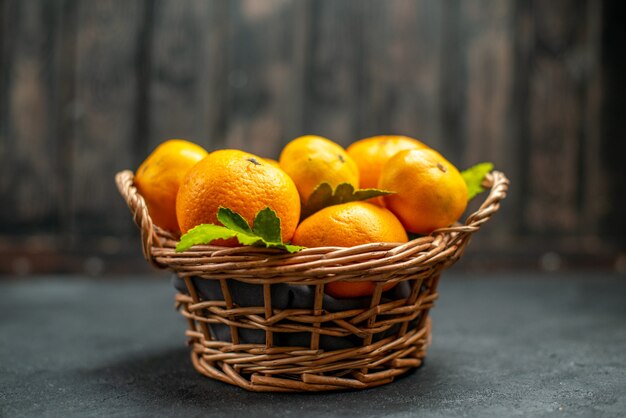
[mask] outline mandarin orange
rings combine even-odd
[[[466,209],[468,196],[466,183],[456,167],[449,162],[439,153],[431,149],[412,149],[399,152],[387,161],[382,170],[378,185],[379,188],[396,192],[382,197],[384,205],[396,215],[407,231],[420,234],[428,234],[436,229],[448,226],[457,221]]]
[[[293,180],[297,187],[303,203],[305,203],[311,194],[318,185],[325,182],[330,184],[333,188],[342,183],[349,183],[358,189],[359,177],[357,165],[341,146],[323,137],[312,135],[307,135],[294,139],[285,146],[280,155],[279,162],[281,167]]]
[[[181,181],[189,169],[208,154],[203,148],[189,141],[178,139],[171,139],[162,143],[147,157],[137,170],[134,180],[135,185],[145,201],[152,221],[158,226],[171,231],[178,232],[179,228],[176,215],[176,198]]]
[[[276,212],[281,221],[281,234],[283,242],[290,241],[298,223],[300,215],[300,200],[295,184],[287,174],[255,155],[237,150],[220,150],[212,153],[192,168],[184,179],[179,190],[176,205],[176,210],[180,227],[183,233],[196,226],[205,223],[218,224],[217,215],[219,207],[228,208],[240,214],[252,227],[256,213],[268,206]]]
[[[308,247],[321,247],[328,246],[349,247],[367,243],[382,242],[396,242],[403,243],[408,241],[407,235],[401,223],[389,210],[366,202],[356,201],[327,207],[313,214],[300,223],[293,237],[293,244]],[[337,281],[325,285],[325,292],[337,298],[366,296],[372,294],[376,285],[370,281],[357,281],[353,282]],[[383,289],[387,290],[394,285],[386,285]]]
[[[359,169],[360,185],[361,189],[378,187],[378,182],[382,168],[389,159],[398,152],[407,149],[413,149],[428,148],[427,145],[416,139],[405,136],[393,135],[380,135],[359,140],[351,144],[345,151],[352,157]]]

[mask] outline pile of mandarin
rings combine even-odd
[[[200,224],[218,224],[217,213],[220,206],[240,214],[252,226],[257,212],[269,206],[279,218],[283,242],[306,247],[346,247],[375,242],[408,242],[408,233],[425,235],[439,228],[446,227],[457,221],[466,209],[468,194],[466,183],[457,168],[436,151],[418,140],[404,136],[377,136],[358,140],[345,149],[338,144],[320,136],[308,135],[291,140],[283,149],[278,161],[251,154],[240,150],[226,149],[210,152],[191,142],[179,139],[165,141],[152,152],[136,171],[134,183],[145,201],[154,224],[176,234],[183,234]],[[302,218],[303,209],[318,186],[325,182],[333,188],[346,182],[356,189],[378,189],[392,193],[373,198],[326,206]],[[342,296],[341,286],[355,284],[337,282],[336,296]],[[237,241],[222,240],[216,245],[238,245]],[[347,293],[354,296],[354,288]]]

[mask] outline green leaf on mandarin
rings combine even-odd
[[[349,183],[341,183],[333,190],[331,185],[327,183],[320,183],[314,190],[308,199],[302,209],[301,219],[304,219],[316,212],[329,206],[356,201],[360,201],[386,195],[392,194],[395,192],[371,188],[369,189],[355,189],[353,185]]]
[[[477,195],[485,191],[485,189],[482,185],[486,175],[493,170],[494,166],[492,162],[484,162],[475,165],[461,172],[461,174],[467,186],[468,194],[468,202],[472,199]]]

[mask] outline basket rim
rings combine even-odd
[[[411,255],[415,258],[437,248],[450,254],[460,255],[472,234],[480,229],[483,224],[499,209],[500,203],[507,195],[509,180],[502,172],[495,170],[486,175],[483,185],[489,192],[479,208],[467,216],[465,223],[437,229],[428,235],[415,238],[405,243],[389,243],[381,242],[362,244],[351,247],[309,247],[295,253],[289,253],[280,249],[249,246],[230,247],[211,245],[198,245],[181,252],[176,252],[175,247],[178,242],[179,236],[163,229],[153,223],[144,200],[134,184],[134,173],[130,170],[123,170],[116,174],[115,179],[119,191],[126,202],[141,233],[143,253],[147,261],[158,268],[172,268],[172,260],[184,261],[194,260],[198,262],[211,260],[211,264],[228,259],[230,263],[255,261],[267,264],[269,260],[283,266],[296,259],[303,259],[309,262],[323,260],[327,266],[334,261],[339,265],[343,262],[356,263],[365,259],[402,259],[402,256]],[[430,254],[435,258],[439,254]],[[187,275],[183,270],[182,275]]]

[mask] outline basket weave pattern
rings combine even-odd
[[[294,254],[287,254],[279,250],[251,247],[196,246],[184,252],[175,253],[177,237],[153,224],[144,201],[133,185],[133,173],[127,170],[117,174],[116,183],[141,231],[143,251],[146,260],[159,268],[169,268],[185,281],[187,294],[179,293],[175,298],[180,311],[188,321],[187,335],[191,346],[191,355],[194,366],[203,375],[254,391],[320,391],[352,388],[361,389],[389,383],[397,376],[421,365],[430,341],[430,326],[429,311],[437,297],[437,284],[442,270],[454,263],[462,254],[471,237],[499,208],[500,201],[506,197],[509,182],[503,173],[495,171],[489,174],[483,184],[491,190],[479,209],[468,217],[465,224],[440,229],[427,236],[403,244],[381,243],[366,244],[348,248],[329,247],[309,248]],[[368,304],[362,308],[331,312],[324,305],[324,285],[338,280],[347,281],[367,280],[375,282],[376,286]],[[313,304],[307,309],[278,309],[272,305],[272,285],[282,284],[311,286],[314,292]],[[229,285],[233,280],[262,287],[263,300],[256,306],[237,306]],[[363,342],[358,346],[334,350],[320,348],[320,336],[357,337]],[[223,297],[218,300],[204,300],[193,280],[218,280]],[[276,346],[274,335],[285,333],[307,333],[310,337],[308,346]],[[383,286],[392,283],[407,282],[410,290],[407,296],[390,300],[383,297]],[[240,340],[241,329],[261,330],[265,336],[265,344],[254,344]],[[211,331],[212,323],[229,327],[231,339],[227,341],[217,340]]]

